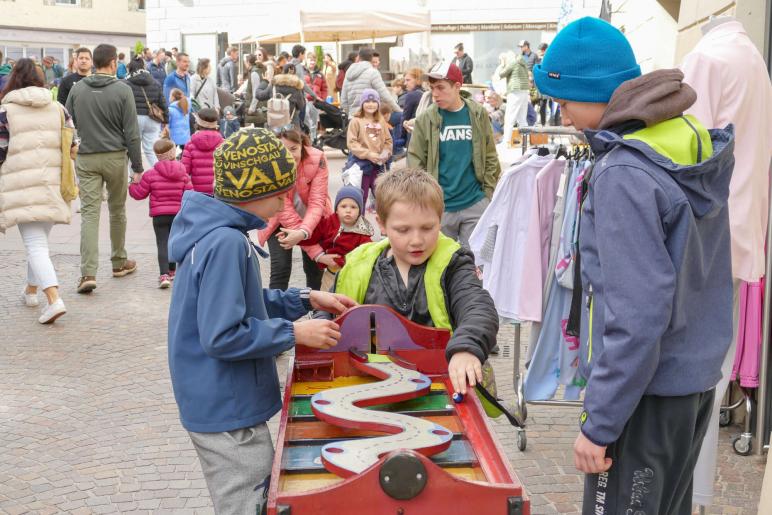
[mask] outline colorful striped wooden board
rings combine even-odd
[[[452,401],[444,390],[443,392],[434,392],[419,398],[409,400],[391,404],[379,405],[368,407],[368,409],[379,411],[386,411],[409,414],[420,414],[424,412],[430,412],[433,414],[449,414],[453,412],[453,406]],[[311,420],[315,419],[310,404],[311,396],[298,396],[293,398],[289,410],[289,415],[293,420],[304,417]]]
[[[282,474],[279,486],[279,490],[284,493],[302,493],[343,483],[344,479],[328,472],[316,472],[314,473],[302,473]],[[445,470],[452,476],[471,481],[485,481],[485,476],[482,470],[478,467],[450,467]]]
[[[286,472],[307,472],[326,471],[321,458],[322,444],[311,445],[291,446],[285,447],[282,463],[282,470]],[[468,467],[477,465],[477,459],[469,442],[465,440],[454,440],[446,451],[435,455],[430,458],[434,463],[443,467]]]
[[[291,443],[295,443],[299,441],[313,440],[326,441],[348,438],[379,436],[386,434],[382,432],[344,428],[316,420],[311,421],[297,421],[288,426],[286,439]],[[422,416],[424,418],[445,427],[456,435],[463,433],[463,427],[459,418],[454,414],[450,415]]]
[[[346,376],[336,378],[332,381],[306,382],[294,383],[292,387],[292,396],[311,395],[332,388],[336,388],[349,386],[366,384],[378,381],[377,378],[370,376]],[[435,381],[431,386],[431,391],[445,391],[445,385]]]

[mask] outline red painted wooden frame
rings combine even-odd
[[[295,363],[291,363],[285,385],[284,400],[268,498],[268,515],[393,515],[399,513],[429,515],[464,515],[472,513],[491,515],[530,514],[530,502],[525,499],[523,488],[494,433],[476,395],[469,395],[454,407],[463,427],[464,435],[473,448],[486,481],[470,481],[454,476],[424,456],[413,452],[426,468],[429,479],[424,490],[415,498],[405,501],[395,500],[381,489],[378,472],[388,456],[383,457],[365,472],[348,478],[337,484],[301,493],[280,493],[279,489],[282,470],[282,457],[285,449],[290,406],[295,375]],[[447,365],[444,358],[444,349],[450,336],[448,331],[424,327],[408,321],[392,310],[383,306],[361,306],[348,311],[338,319],[342,332],[347,330],[345,320],[355,310],[363,309],[382,314],[386,309],[397,317],[413,341],[407,342],[406,349],[392,349],[393,353],[415,365],[426,374],[430,368],[435,374],[435,381],[443,381],[448,392],[452,392],[452,385],[447,375]],[[298,347],[296,351],[296,359],[309,361],[320,358],[333,359],[335,376],[362,375],[350,362],[348,350],[333,352],[316,352],[311,349]],[[524,499],[519,511],[511,511],[509,502],[520,498]],[[369,343],[369,334],[362,337]]]

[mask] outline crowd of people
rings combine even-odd
[[[263,48],[241,58],[233,46],[219,62],[201,58],[194,69],[186,52],[147,49],[124,65],[115,47],[105,44],[73,53],[72,73],[62,77],[55,98],[47,88],[56,64],[20,59],[6,76],[0,95],[0,230],[18,225],[28,254],[27,282],[20,296],[26,306],[38,305],[38,289],[47,297],[38,321],[51,324],[66,312],[46,241],[54,223],[70,223],[70,206],[61,193],[68,161],[74,158],[81,205],[81,275],[76,292],[86,294],[97,288],[99,220],[103,196],[109,209],[112,277],[125,277],[138,269],[125,250],[127,196],[148,200],[158,249],[159,288],[173,287],[168,329],[170,369],[182,420],[199,455],[216,510],[220,513],[254,511],[260,494],[255,487],[271,468],[272,446],[265,422],[281,408],[274,356],[297,345],[326,349],[337,344],[341,329],[322,312],[337,314],[359,303],[384,304],[418,324],[453,330],[447,349],[448,373],[455,391],[465,393],[483,379],[487,358],[494,351],[499,321],[494,302],[480,280],[468,239],[496,192],[502,170],[496,143],[498,131],[508,143],[515,125],[529,125],[529,110],[537,107],[543,125],[550,118],[586,131],[597,160],[581,186],[582,213],[575,266],[581,286],[575,299],[584,320],[582,338],[596,341],[574,455],[576,467],[587,474],[585,511],[617,513],[635,499],[635,508],[650,513],[689,513],[693,471],[732,331],[732,270],[727,202],[734,158],[732,129],[709,130],[695,118],[682,116],[702,93],[685,84],[681,71],[665,70],[642,75],[629,42],[619,30],[598,19],[584,18],[569,25],[537,53],[521,40],[518,52],[503,53],[495,76],[505,81],[504,96],[491,88],[477,100],[463,90],[472,80],[474,63],[459,44],[453,60],[436,63],[430,70],[411,69],[387,87],[379,70],[380,55],[365,46],[337,66],[331,55],[310,55],[301,44],[272,58]],[[359,168],[362,183],[345,185],[330,202],[328,164],[323,150],[313,146],[321,102],[337,102],[348,117],[346,170]],[[270,252],[270,288],[262,289],[257,249],[247,233],[253,230]],[[301,248],[307,288],[289,288],[293,247]],[[644,496],[636,495],[633,477],[646,466],[653,471]],[[375,220],[384,238],[373,242],[374,228],[366,216],[372,197]],[[408,168],[390,169],[394,159],[405,154]],[[76,128],[71,144],[63,135]]]

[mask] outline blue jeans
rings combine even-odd
[[[158,160],[153,150],[153,145],[159,138],[161,130],[161,124],[153,120],[148,115],[138,115],[138,122],[142,145],[143,153],[151,168]]]

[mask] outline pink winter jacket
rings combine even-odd
[[[143,173],[140,183],[132,183],[129,188],[130,195],[137,200],[141,200],[150,196],[150,217],[165,215],[176,215],[180,208],[184,191],[192,189],[192,185],[183,165],[177,161],[158,161],[153,168]]]
[[[332,207],[328,192],[328,170],[326,160],[322,151],[309,146],[304,148],[308,156],[299,164],[296,183],[286,194],[283,210],[269,220],[267,227],[258,233],[260,245],[264,245],[271,235],[280,227],[291,229],[302,229],[311,235],[322,218],[332,213]],[[318,245],[301,247],[309,257],[314,258],[323,252],[322,248]],[[301,218],[294,206],[294,199],[296,192],[303,204],[307,206],[305,216]]]
[[[186,144],[183,152],[181,161],[185,168],[187,174],[191,176],[192,184],[195,191],[211,195],[213,191],[214,176],[213,173],[213,156],[215,149],[224,141],[222,136],[217,130],[202,130],[197,132],[192,136],[190,141]]]

